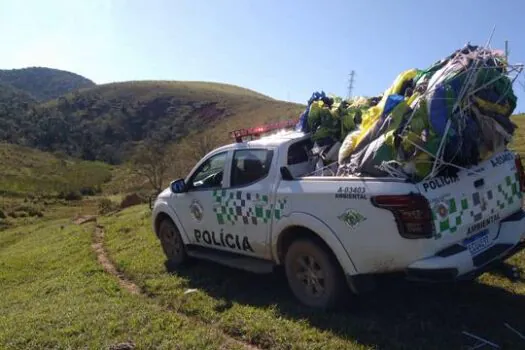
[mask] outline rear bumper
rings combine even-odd
[[[485,251],[473,257],[467,249],[459,244],[450,247],[438,253],[434,256],[417,261],[408,266],[405,271],[407,278],[411,280],[435,282],[449,281],[475,278],[492,267],[494,265],[516,254],[525,248],[525,212],[521,210],[501,221],[499,235],[495,244]]]

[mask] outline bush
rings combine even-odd
[[[80,200],[83,198],[81,193],[78,191],[71,191],[67,192],[60,192],[57,198],[64,199],[67,201],[71,201]]]
[[[101,192],[100,189],[101,188],[91,187],[82,187],[80,190],[81,195],[86,196],[93,196]]]
[[[27,212],[23,212],[24,211],[20,212],[16,212],[16,216],[14,217],[24,218],[29,216]]]
[[[6,215],[3,210],[0,209],[0,219],[5,219],[6,217]]]
[[[101,214],[105,214],[109,213],[118,209],[118,204],[114,202],[107,198],[103,198],[98,201],[98,213]]]
[[[11,215],[9,216],[16,217],[26,217],[30,216],[43,217],[43,213],[40,208],[30,205],[20,205],[16,207],[15,207],[12,214],[16,215],[15,216]]]

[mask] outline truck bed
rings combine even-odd
[[[439,251],[458,244],[470,251],[474,257],[497,243],[500,222],[521,209],[521,190],[513,152],[507,151],[495,155],[490,159],[467,171],[460,171],[456,177],[440,177],[414,184],[398,178],[379,178],[324,176],[309,176],[290,181],[281,181],[278,187],[276,198],[277,202],[284,200],[293,211],[306,213],[326,224],[345,248],[358,273],[376,273],[402,270],[414,262],[433,256]],[[399,220],[392,211],[379,208],[371,201],[375,196],[393,195],[421,194],[426,199],[432,215],[432,223],[429,238],[419,239],[411,239],[402,236],[399,231]]]

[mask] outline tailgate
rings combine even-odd
[[[468,171],[460,171],[457,177],[438,177],[418,184],[418,188],[428,200],[432,210],[435,229],[435,239],[441,243],[437,245],[442,247],[452,243],[460,243],[469,249],[474,256],[491,246],[498,237],[499,221],[521,209],[522,198],[514,153],[507,151],[498,154]]]

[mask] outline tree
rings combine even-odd
[[[161,192],[163,188],[164,178],[172,162],[172,154],[166,144],[156,140],[150,140],[137,147],[131,160],[132,170],[135,173],[146,178],[149,183],[157,193]]]
[[[199,161],[207,154],[216,148],[220,143],[214,134],[208,132],[204,133],[192,133],[187,136],[179,143],[172,145],[171,160],[170,175],[173,177],[185,177],[188,173],[195,165]]]
[[[217,137],[213,133],[209,132],[204,132],[199,134],[195,133],[188,135],[177,147],[177,152],[181,158],[192,163],[196,163],[201,159],[207,154],[217,147],[219,143]]]
[[[163,188],[165,180],[186,176],[193,166],[207,154],[218,146],[219,142],[215,135],[209,132],[205,133],[192,133],[176,144],[169,144],[169,139],[165,133],[159,132],[154,135],[150,135],[146,141],[137,147],[135,152],[131,159],[131,169],[134,173],[147,179],[149,183],[155,191],[160,192]]]

